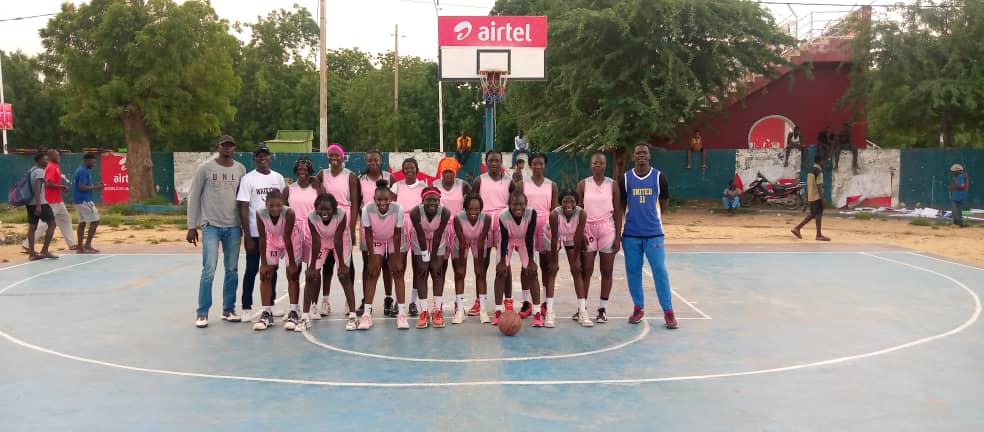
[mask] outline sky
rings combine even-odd
[[[432,59],[437,58],[436,14],[431,0],[328,0],[327,34],[328,48],[359,48],[370,53],[392,51],[394,25],[399,25],[400,41],[399,54]],[[317,20],[318,0],[211,0],[213,7],[219,15],[231,22],[253,22],[257,17],[278,9],[291,9],[295,3],[307,8]],[[37,32],[47,24],[48,17],[12,21],[0,21],[0,51],[21,51],[34,55],[44,50]],[[818,5],[797,5],[791,6],[801,20],[801,32],[806,28],[812,10],[816,27],[822,26],[822,22],[842,16],[849,8],[840,4],[887,4],[892,0],[866,0],[858,2],[853,0],[800,0]],[[57,13],[64,0],[3,0],[0,9],[0,20],[42,14]],[[440,15],[486,15],[496,0],[443,0],[439,11]],[[793,14],[786,5],[766,5],[779,22]],[[71,1],[77,4],[83,1]]]

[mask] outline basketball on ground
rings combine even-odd
[[[502,334],[508,336],[513,336],[520,332],[522,325],[522,321],[518,314],[515,311],[507,310],[500,315],[498,323],[498,327]]]

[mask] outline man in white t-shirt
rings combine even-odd
[[[272,190],[282,190],[286,185],[282,175],[270,169],[272,154],[269,148],[262,143],[254,152],[255,169],[249,172],[242,178],[237,195],[237,200],[245,243],[246,253],[246,267],[243,280],[242,301],[243,314],[241,318],[243,322],[252,322],[252,312],[253,294],[256,276],[259,270],[260,259],[258,242],[259,238],[256,216],[257,211],[266,207],[266,195]],[[274,290],[272,296],[276,299],[276,275],[274,275],[273,284]]]

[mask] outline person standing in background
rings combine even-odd
[[[272,152],[265,144],[261,144],[254,152],[255,169],[242,177],[236,199],[240,215],[240,221],[245,238],[246,260],[246,268],[243,280],[242,305],[243,311],[242,322],[252,322],[252,307],[256,276],[260,268],[259,234],[256,217],[257,211],[266,208],[266,195],[273,190],[282,191],[286,186],[285,180],[281,174],[271,170],[270,165],[272,157]],[[275,272],[272,276],[272,297],[276,298],[277,277]],[[274,315],[282,315],[281,311]]]
[[[952,212],[954,224],[959,227],[964,227],[962,211],[963,204],[966,199],[969,182],[967,175],[964,171],[963,165],[957,164],[953,164],[950,169],[953,175],[953,181],[949,187],[952,204]]]
[[[60,169],[60,153],[54,149],[49,149],[47,153],[48,164],[44,170],[45,186],[44,197],[54,216],[54,221],[66,242],[70,251],[76,251],[78,247],[74,230],[72,218],[65,205],[62,195],[64,191],[68,191],[69,187],[62,184],[62,173]],[[41,220],[37,232],[44,233],[47,227],[45,220]],[[28,243],[26,239],[21,246],[27,251]],[[42,239],[36,238],[36,242]]]
[[[801,166],[805,155],[800,128],[801,127],[795,126],[792,132],[787,135],[785,152],[784,167],[788,167],[789,161],[789,156],[792,149],[796,149],[800,150]]]
[[[104,187],[103,182],[92,182],[91,169],[95,166],[96,154],[88,153],[83,156],[83,162],[74,173],[73,188],[73,200],[78,216],[77,242],[79,246],[77,251],[79,254],[98,253],[100,252],[92,247],[92,240],[100,221],[98,210],[93,201],[93,192]],[[88,235],[84,235],[88,224]]]
[[[54,231],[54,216],[50,207],[45,198],[46,187],[45,168],[48,163],[46,154],[38,152],[34,157],[35,165],[29,170],[29,179],[33,191],[33,195],[26,207],[29,228],[26,241],[28,245],[26,248],[30,262],[42,259],[55,259],[59,258],[48,251]],[[35,237],[41,222],[45,222],[42,241],[43,245],[40,253],[35,253]]]
[[[834,134],[830,131],[830,126],[828,125],[817,135],[817,153],[821,158],[821,165],[826,164],[831,154],[832,148],[835,138]]]
[[[702,168],[707,169],[706,157],[706,153],[703,146],[701,134],[700,130],[695,130],[692,138],[690,147],[688,148],[687,157],[687,164],[686,169],[691,169],[691,160],[693,152],[699,152],[701,156],[701,160]]]
[[[800,231],[802,227],[806,225],[812,219],[816,219],[816,241],[830,241],[830,238],[824,236],[821,229],[824,206],[823,193],[823,187],[824,181],[821,163],[823,160],[819,154],[814,157],[814,164],[807,176],[807,197],[809,213],[800,224],[791,229],[791,233],[798,238],[802,238]]]

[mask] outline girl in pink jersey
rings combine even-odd
[[[378,182],[382,180],[387,181],[387,187],[391,187],[393,183],[392,174],[382,169],[382,152],[373,149],[365,152],[366,171],[359,178],[360,190],[358,204],[361,225],[361,215],[366,205],[372,202]],[[388,263],[384,260],[381,274],[383,281],[385,295],[383,312],[384,316],[393,317],[397,316],[397,309],[392,294],[392,276],[389,270]],[[366,244],[365,227],[361,226],[359,233],[359,240],[363,263],[367,263],[369,259],[369,251]],[[362,272],[362,280],[366,281],[368,277],[368,267],[364,264]],[[364,298],[357,312],[360,317],[364,311]]]
[[[587,214],[585,233],[587,243],[582,260],[584,287],[583,297],[578,296],[579,309],[573,318],[586,326],[590,326],[586,310],[586,299],[590,285],[596,255],[600,253],[601,285],[601,299],[596,318],[597,323],[607,323],[607,304],[612,289],[614,261],[621,244],[622,219],[624,214],[621,208],[621,194],[615,181],[605,176],[606,158],[602,152],[595,152],[591,158],[591,168],[592,176],[578,183],[577,192]]]
[[[499,225],[498,220],[500,215],[508,206],[510,192],[515,189],[516,185],[512,179],[506,177],[502,168],[502,156],[500,152],[494,150],[487,153],[485,157],[487,172],[476,179],[472,191],[480,195],[484,204],[483,211],[491,220],[491,225],[486,242],[486,248],[499,248]],[[486,303],[479,293],[474,304],[467,314],[471,316],[480,315],[482,304]],[[486,272],[491,260],[491,253],[488,259],[484,260],[483,265]],[[507,282],[511,287],[511,277]]]
[[[405,299],[405,290],[404,273],[406,262],[406,248],[403,240],[404,226],[404,213],[399,204],[393,201],[393,195],[385,180],[380,180],[374,195],[374,202],[367,205],[362,213],[362,223],[365,228],[366,240],[370,253],[370,258],[366,265],[369,267],[368,276],[364,284],[365,308],[357,329],[366,330],[372,327],[371,310],[377,281],[382,270],[384,261],[388,262],[393,278],[398,306],[397,329],[409,329]]]
[[[472,253],[479,310],[480,322],[485,323],[491,322],[486,311],[487,280],[486,275],[489,256],[486,242],[491,226],[491,217],[482,211],[484,206],[481,196],[473,192],[465,197],[464,202],[465,209],[456,215],[453,220],[455,239],[452,243],[452,258],[455,275],[456,309],[451,324],[459,324],[463,322],[464,316],[464,297],[465,279],[467,268],[467,253]]]
[[[441,205],[448,209],[454,217],[464,209],[464,198],[471,190],[470,186],[464,181],[456,177],[458,164],[454,158],[450,157],[446,157],[439,162],[438,167],[440,178],[433,182],[432,186],[438,188],[441,193]]]
[[[577,206],[577,195],[574,191],[568,190],[561,194],[561,205],[553,210],[550,215],[547,233],[549,249],[555,267],[550,277],[544,277],[544,283],[549,297],[556,279],[556,266],[559,261],[559,250],[565,249],[576,294],[579,299],[587,298],[584,294],[585,288],[581,267],[582,255],[585,245],[584,229],[586,222],[586,214],[581,207]],[[555,314],[549,307],[546,314],[545,327],[552,327],[555,322]],[[593,325],[589,319],[588,324],[581,323],[587,325]]]
[[[422,191],[428,186],[423,182],[418,180],[417,175],[419,171],[419,165],[415,158],[407,158],[402,163],[402,171],[404,178],[396,183],[392,186],[393,192],[396,193],[396,200],[400,205],[404,212],[404,221],[409,221],[409,212],[421,204],[421,198]],[[409,308],[409,316],[416,317],[419,313],[417,305],[418,295],[418,290],[415,285],[412,289],[411,298]],[[406,223],[404,227],[403,241],[408,245],[414,241],[415,233],[411,223]]]
[[[548,219],[553,208],[557,207],[558,189],[556,184],[544,176],[547,157],[544,153],[535,153],[530,157],[531,177],[523,182],[522,189],[528,201],[528,206],[537,212],[536,231],[534,239],[534,249],[539,255],[544,287],[546,291],[546,302],[541,304],[542,310],[533,310],[531,300],[539,303],[540,296],[538,292],[532,294],[525,286],[523,290],[524,301],[519,313],[520,317],[525,318],[531,315],[540,314],[540,320],[544,320],[548,313],[553,311],[554,286],[552,281],[556,276],[557,263],[552,261],[553,255],[546,249],[546,237],[544,233],[548,225]],[[551,283],[547,283],[550,278]]]
[[[514,252],[519,254],[521,265],[521,283],[523,287],[539,292],[539,283],[536,264],[533,258],[534,242],[537,219],[536,211],[527,207],[527,199],[521,191],[515,191],[509,197],[509,208],[500,213],[499,224],[500,234],[499,259],[496,269],[495,285],[496,305],[496,311],[491,324],[496,325],[503,309],[508,310],[513,310],[513,301],[511,297],[511,286],[505,282],[513,277],[510,265],[511,257]],[[540,313],[539,294],[534,299],[533,307],[536,312],[533,322],[533,327],[544,327],[543,318]]]
[[[295,228],[295,215],[293,210],[284,205],[282,193],[275,189],[266,194],[266,208],[256,211],[259,238],[261,294],[263,301],[263,311],[259,320],[254,323],[253,330],[264,330],[273,325],[273,290],[272,283],[281,260],[286,256],[288,264],[288,272],[296,271],[295,259],[296,255],[292,239],[292,234]],[[285,328],[293,331],[299,320],[296,304],[292,304],[290,313],[285,321]]]
[[[321,191],[321,183],[312,181],[313,167],[312,161],[306,157],[301,157],[295,162],[294,171],[297,180],[283,190],[284,201],[295,213],[295,228],[292,240],[298,252],[296,259],[297,271],[287,273],[289,295],[291,304],[296,304],[300,299],[300,276],[302,272],[301,267],[309,262],[311,257],[311,234],[307,220],[307,215],[314,210],[316,199]],[[315,290],[313,297],[307,294],[311,281],[306,281],[306,285],[302,318],[306,313],[312,303],[317,307],[318,290]],[[319,312],[315,318],[313,313],[311,319],[321,319]],[[330,265],[335,264],[332,259]]]
[[[314,210],[308,213],[305,221],[312,235],[312,254],[309,259],[307,277],[308,281],[305,296],[316,296],[320,285],[321,270],[328,260],[333,258],[337,265],[338,280],[342,285],[348,307],[348,318],[345,329],[350,331],[357,329],[357,320],[355,311],[355,299],[353,290],[354,276],[351,257],[352,242],[347,219],[347,213],[340,209],[333,195],[323,193],[318,195]],[[310,327],[309,315],[320,315],[315,303],[313,312],[309,310],[309,304],[305,304],[305,313],[296,331],[303,331]]]
[[[430,186],[422,191],[422,203],[410,211],[411,226],[415,233],[413,237],[412,248],[413,281],[414,289],[419,292],[418,306],[420,314],[416,327],[419,329],[426,328],[431,322],[436,329],[445,327],[443,316],[443,289],[447,267],[447,258],[450,254],[450,247],[447,229],[451,216],[451,212],[440,204],[441,194],[437,188]],[[432,314],[427,298],[427,289],[428,275],[433,283],[434,301],[435,305]]]
[[[324,192],[332,195],[336,198],[339,208],[346,212],[350,232],[354,232],[358,209],[354,208],[353,203],[358,198],[359,184],[355,174],[344,167],[344,151],[339,144],[331,144],[326,151],[330,168],[321,170],[317,175],[317,179],[321,183]],[[322,292],[323,290],[321,313],[326,316],[331,310],[328,300],[330,292],[331,268],[327,266],[323,269]]]

